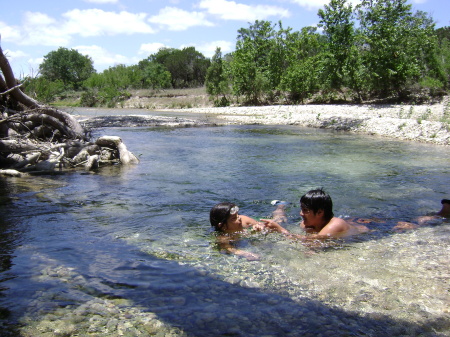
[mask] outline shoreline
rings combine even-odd
[[[450,106],[449,97],[445,97],[441,103],[426,105],[389,105],[372,104],[352,105],[348,104],[312,105],[286,105],[251,107],[204,107],[181,109],[163,109],[155,111],[139,109],[139,114],[129,113],[88,117],[82,115],[80,121],[90,128],[111,127],[166,126],[171,127],[226,125],[238,124],[243,125],[296,125],[305,127],[322,128],[371,135],[376,135],[395,139],[430,143],[438,145],[450,145],[450,127],[447,121],[450,120]]]

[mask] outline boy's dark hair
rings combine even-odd
[[[301,197],[300,202],[300,206],[309,210],[316,214],[318,210],[323,210],[325,219],[329,221],[334,217],[332,199],[322,188],[318,188],[320,189],[311,190]]]
[[[448,199],[442,199],[441,202],[441,204],[447,203],[450,204],[450,200]]]
[[[230,211],[233,207],[237,206],[233,203],[227,202],[223,202],[218,204],[211,208],[210,213],[210,221],[211,225],[216,229],[214,230],[220,231],[226,229],[226,224],[227,220],[230,215]]]

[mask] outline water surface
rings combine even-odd
[[[117,336],[121,335],[252,336],[353,336],[405,335],[443,336],[449,333],[449,222],[401,233],[391,230],[398,220],[409,220],[440,208],[440,199],[449,197],[450,153],[446,147],[289,126],[228,126],[220,127],[171,129],[167,128],[101,129],[96,135],[118,135],[141,160],[140,165],[129,167],[114,166],[88,173],[79,171],[61,176],[0,179],[0,327],[6,335],[42,336],[67,335]],[[261,261],[249,261],[220,253],[216,248],[208,220],[209,210],[218,201],[232,201],[239,205],[243,214],[259,218],[270,216],[272,198],[290,201],[287,229],[300,234],[298,198],[308,190],[322,186],[332,195],[336,216],[379,219],[368,225],[372,232],[357,239],[314,250],[276,234],[248,236],[239,243],[240,247],[259,255]]]

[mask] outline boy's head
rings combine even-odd
[[[311,211],[315,214],[320,210],[323,210],[324,214],[324,218],[329,221],[334,217],[333,210],[332,200],[330,196],[321,188],[319,189],[311,190],[301,197],[300,202],[300,207]]]

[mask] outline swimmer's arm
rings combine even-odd
[[[290,235],[291,233],[286,229],[276,222],[270,219],[261,219],[262,224],[263,222],[264,227],[272,231],[278,232],[285,235]]]
[[[233,247],[229,247],[226,251],[227,253],[236,255],[242,257],[246,258],[248,261],[252,261],[259,260],[260,258],[258,255],[250,252],[239,249]]]
[[[252,218],[244,215],[240,215],[242,222],[242,224],[244,228],[247,228],[251,227],[254,231],[261,231],[265,229],[265,227],[263,223]]]
[[[236,248],[230,243],[230,238],[226,236],[220,236],[217,238],[217,242],[219,246],[220,250],[226,252],[227,254],[231,254],[243,257],[250,261],[258,260],[260,259],[258,255]]]

